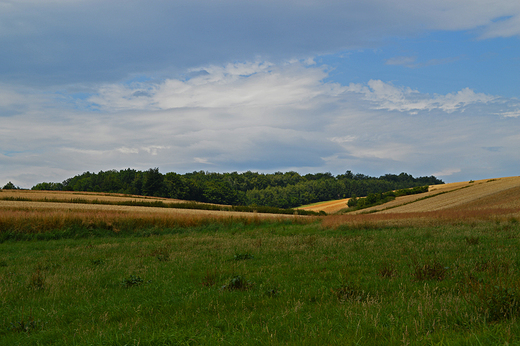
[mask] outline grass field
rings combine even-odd
[[[47,207],[27,202],[0,201],[0,345],[392,345],[520,345],[520,254],[520,208],[516,191],[512,187],[499,191],[473,194],[451,208],[423,211],[390,212],[353,215],[337,215],[324,217],[274,216],[202,211],[138,209],[113,209],[109,206],[56,203]]]

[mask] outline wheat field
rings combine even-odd
[[[164,198],[85,192],[68,192],[17,190],[0,190],[0,225],[19,224],[21,229],[32,222],[35,228],[32,232],[40,232],[59,225],[63,227],[66,220],[88,224],[102,223],[116,228],[127,219],[141,220],[143,225],[151,227],[171,227],[175,225],[194,225],[202,223],[235,219],[264,220],[292,220],[297,218],[302,222],[313,222],[317,218],[311,217],[211,210],[164,208],[148,206],[132,206],[103,204],[124,201],[158,201],[166,203],[181,203],[186,201]],[[508,219],[520,217],[520,177],[501,178],[462,182],[431,186],[427,193],[399,197],[388,203],[342,215],[331,215],[321,219],[324,227],[335,227],[340,224],[365,225],[397,224],[410,226],[427,223],[434,224],[464,220],[473,220]],[[317,211],[322,210],[330,214],[346,208],[347,199],[320,203],[303,209]]]

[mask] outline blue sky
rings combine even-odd
[[[307,0],[250,1],[222,0],[161,1],[36,0],[0,1],[0,186],[10,181],[25,188],[43,181],[60,181],[83,172],[114,169],[159,167],[162,172],[174,171],[180,173],[201,170],[219,172],[252,170],[262,172],[286,171],[343,173],[347,170],[375,176],[406,171],[415,176],[434,175],[448,182],[519,175],[520,149],[520,5],[519,1],[457,0],[444,1],[406,0],[321,1]]]

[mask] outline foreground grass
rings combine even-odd
[[[240,222],[212,223],[183,228],[176,232],[154,232],[145,237],[97,237],[40,241],[6,241],[0,245],[0,345],[190,345],[207,344],[230,345],[307,345],[326,344],[349,345],[471,345],[520,344],[518,318],[520,314],[519,235],[520,227],[515,219],[467,223],[436,224],[425,226],[388,226],[365,224],[325,229],[320,223],[300,224],[289,221],[246,223]]]

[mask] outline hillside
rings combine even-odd
[[[465,182],[461,182],[430,186],[429,192],[423,194],[403,196],[385,204],[352,212],[354,214],[358,214],[370,212],[379,214],[386,213],[411,213],[435,211],[448,209],[469,210],[496,208],[520,208],[520,177],[504,177],[506,178],[488,179]],[[330,214],[335,213],[346,208],[347,199],[326,202],[301,208],[305,210],[318,211],[322,210]]]
[[[95,173],[86,172],[59,183],[40,183],[32,187],[33,190],[113,193],[160,197],[225,205],[244,206],[260,206],[282,208],[292,208],[307,204],[354,196],[364,196],[370,193],[378,193],[392,190],[444,183],[435,177],[415,177],[403,172],[398,175],[388,174],[378,177],[372,177],[362,174],[355,174],[350,171],[336,176],[329,173],[320,173],[301,175],[296,172],[277,172],[269,174],[248,171],[241,173],[215,173],[202,171],[183,174],[172,172],[162,174],[157,168],[146,171],[137,171],[129,168],[121,171],[113,170]]]

